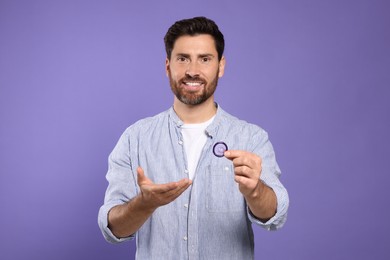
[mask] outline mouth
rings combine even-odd
[[[204,82],[200,81],[189,81],[187,80],[182,82],[182,86],[187,90],[192,91],[196,91],[203,87],[204,86]]]

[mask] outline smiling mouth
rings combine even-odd
[[[204,82],[182,82],[187,86],[194,87],[198,87],[204,84],[202,83]]]
[[[183,88],[187,90],[188,91],[197,91],[202,87],[204,86],[204,82],[196,81],[183,81],[182,83]]]

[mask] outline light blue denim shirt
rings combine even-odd
[[[275,159],[274,151],[266,132],[257,126],[235,118],[218,107],[215,119],[206,129],[207,141],[202,151],[192,184],[187,190],[174,201],[157,209],[138,231],[135,235],[137,244],[136,259],[253,259],[254,249],[252,222],[269,230],[275,230],[281,227],[286,221],[289,198],[286,190],[279,180],[280,170]],[[115,243],[134,238],[134,236],[119,239],[114,236],[108,227],[107,217],[110,209],[115,206],[129,201],[139,193],[136,170],[139,165],[144,169],[146,175],[155,183],[166,183],[188,178],[187,163],[181,131],[182,122],[172,108],[153,117],[142,119],[126,129],[109,157],[109,168],[106,177],[108,181],[104,204],[100,209],[98,218],[99,226],[106,240]],[[277,213],[267,223],[262,223],[251,214],[235,181],[232,162],[224,157],[216,157],[211,150],[217,141],[224,141],[231,150],[247,150],[262,157],[262,167],[261,180],[275,191],[277,198]]]

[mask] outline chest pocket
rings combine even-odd
[[[245,203],[244,198],[240,192],[237,184],[234,180],[234,175],[233,166],[230,164],[223,165],[209,165],[207,169],[207,176],[209,180],[207,183],[207,193],[206,206],[208,211],[217,213],[220,212],[234,212],[243,211],[245,208]]]

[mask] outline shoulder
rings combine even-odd
[[[128,127],[126,129],[124,133],[128,135],[134,134],[139,132],[141,131],[145,133],[151,130],[157,130],[166,123],[168,122],[169,114],[169,110],[167,110],[153,116],[144,118],[137,121]]]
[[[258,125],[239,118],[230,114],[227,112],[222,110],[221,113],[221,121],[222,125],[228,126],[231,130],[234,130],[242,134],[253,135],[267,135],[267,133],[262,127]]]
[[[230,143],[232,149],[243,150],[260,153],[258,151],[268,147],[269,141],[269,137],[267,132],[263,128],[256,124],[238,118],[222,110],[219,123],[217,127],[218,137],[223,139]]]

